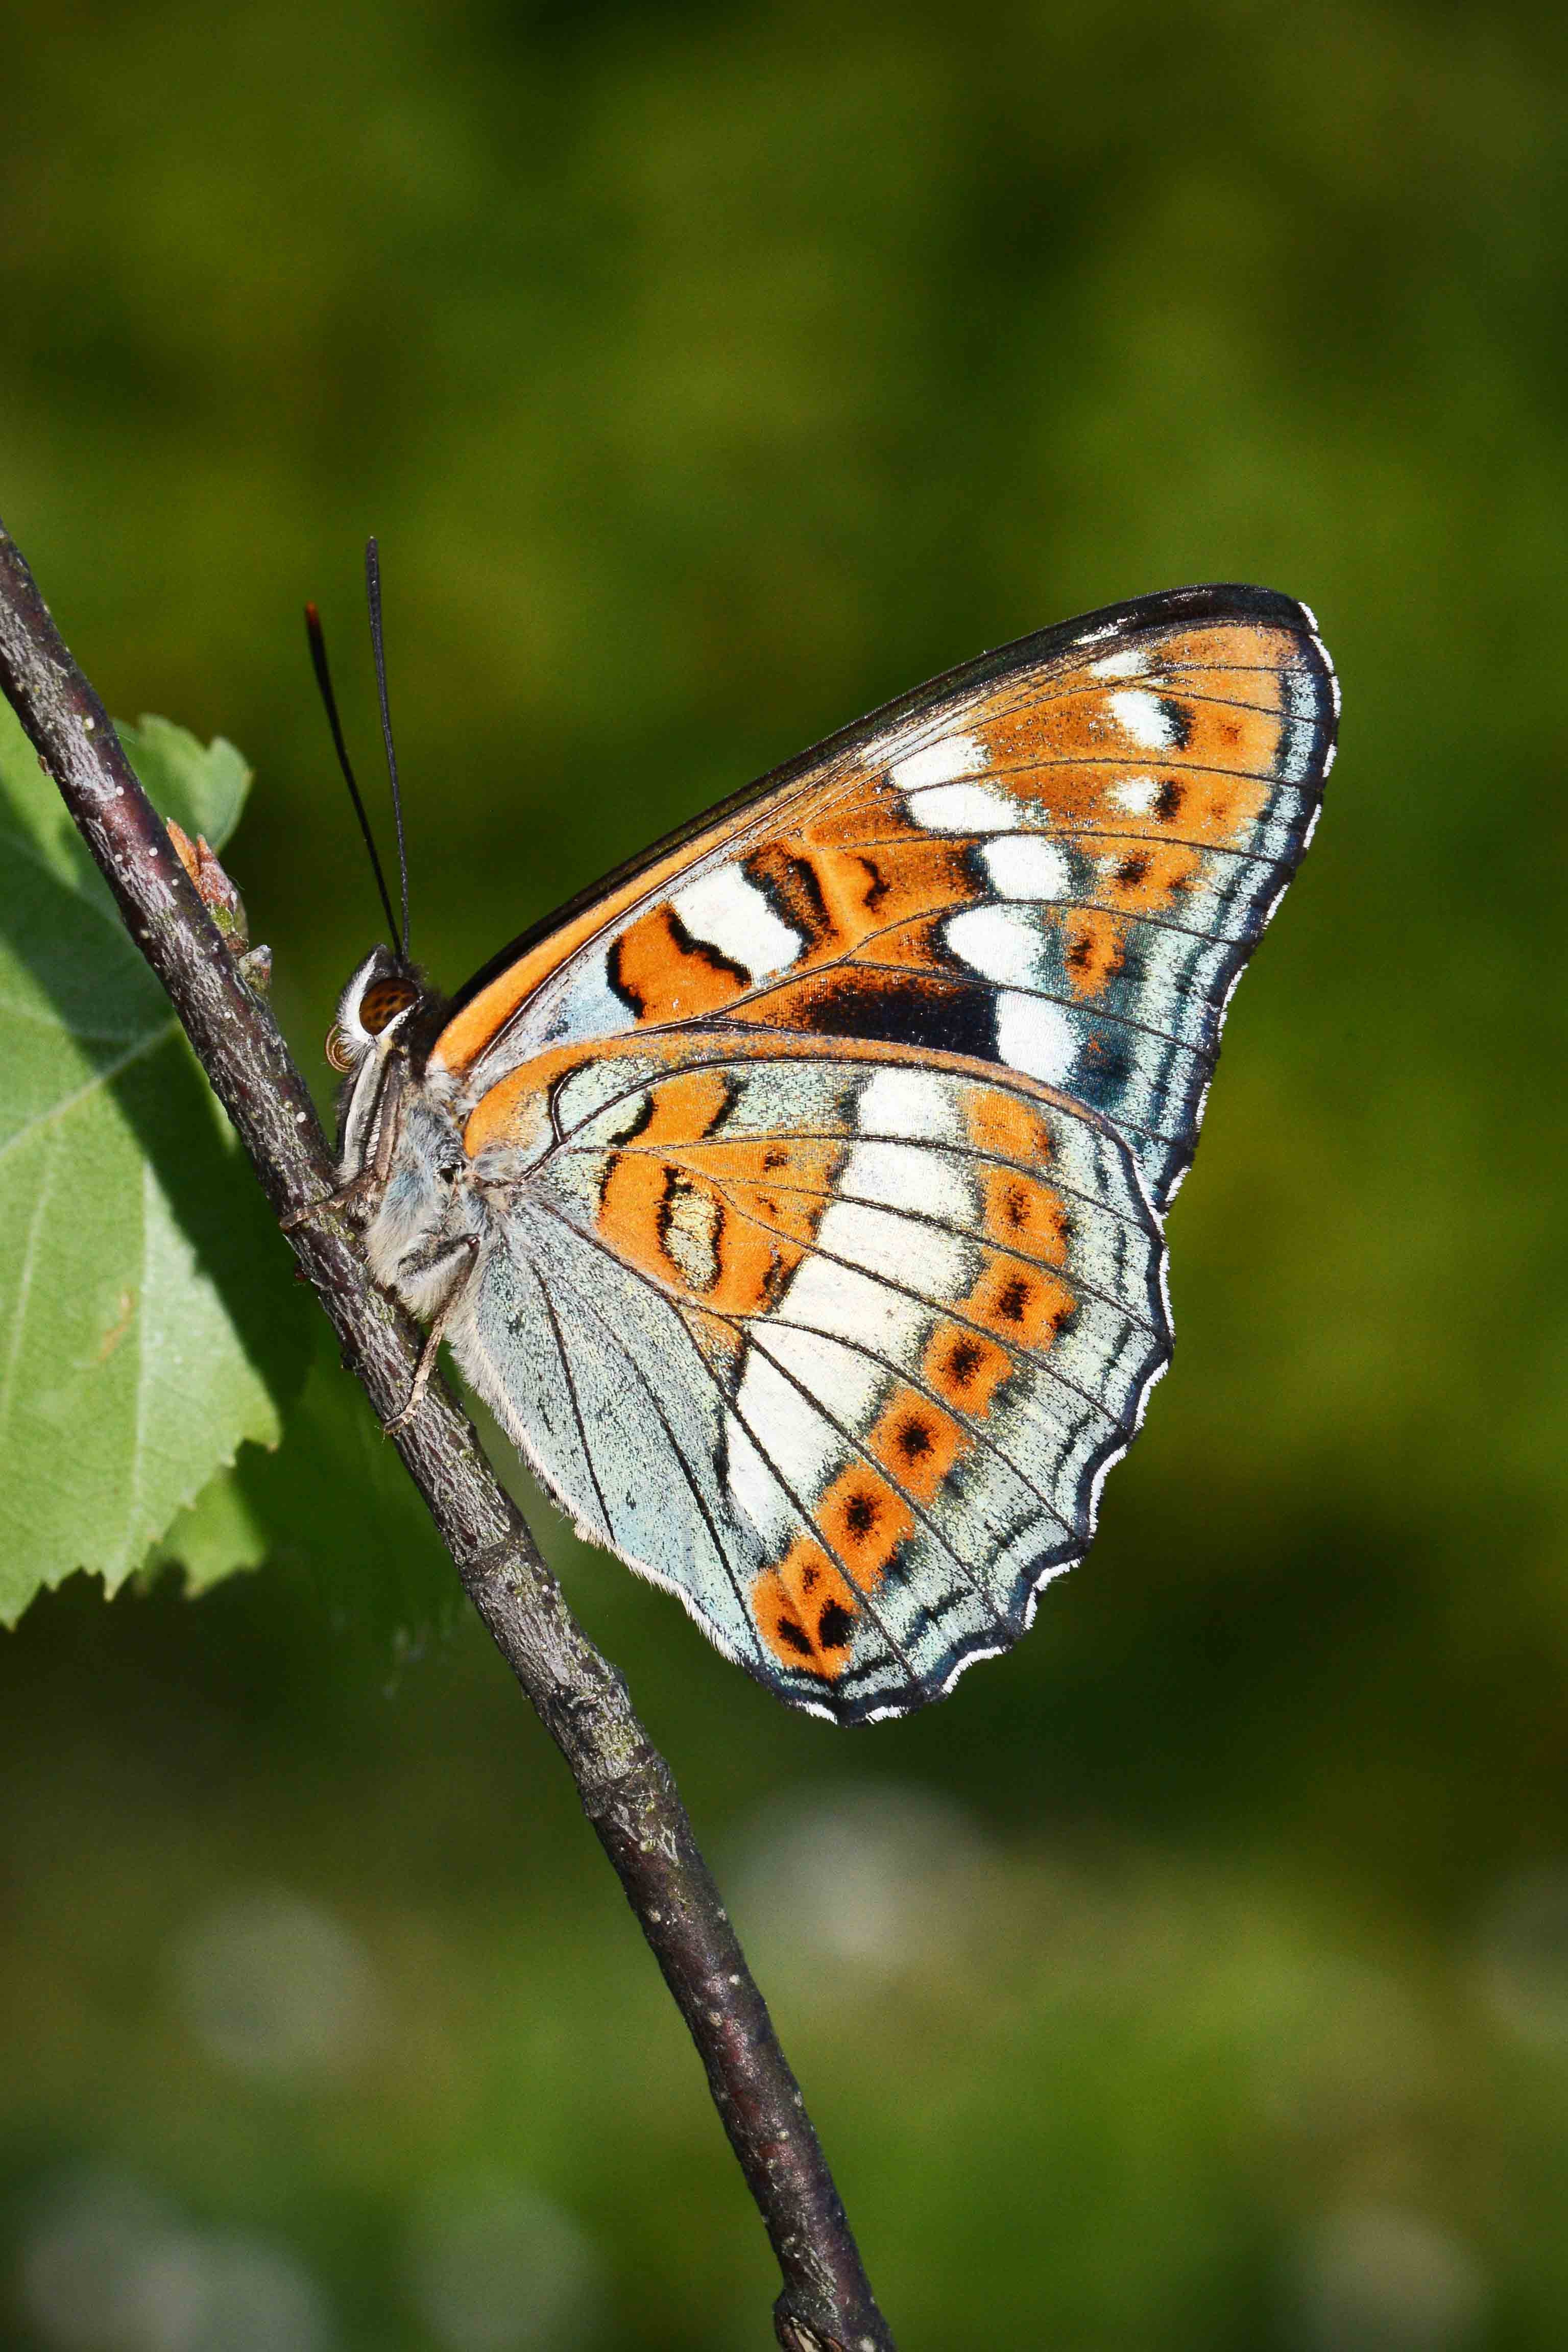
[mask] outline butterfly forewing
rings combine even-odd
[[[503,1240],[482,1268],[471,1372],[584,1529],[678,1591],[718,1643],[786,1696],[847,1720],[906,1709],[1022,1632],[1042,1582],[1086,1549],[1104,1470],[1124,1450],[1170,1349],[1159,1216],[1191,1158],[1228,994],[1309,839],[1333,745],[1338,689],[1306,608],[1261,590],[1184,590],[1048,632],[970,665],[820,748],[643,860],[482,973],[456,1005],[429,1058],[477,1170],[517,1176]]]
[[[546,1045],[714,1017],[802,1034],[894,1041],[1002,1064],[1063,1089],[1110,1117],[1134,1145],[1157,1207],[1165,1205],[1190,1160],[1228,993],[1308,841],[1333,750],[1338,693],[1306,608],[1262,591],[1184,591],[1020,642],[837,739],[580,917],[562,937],[569,952],[523,954],[461,1008],[436,1048],[436,1060],[484,1089]]]

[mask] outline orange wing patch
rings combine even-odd
[[[958,1412],[978,1417],[988,1412],[998,1391],[1018,1368],[1009,1351],[968,1327],[945,1320],[938,1322],[925,1350],[921,1372],[925,1381]]]
[[[966,1091],[965,1108],[969,1141],[977,1151],[1029,1168],[1050,1166],[1055,1156],[1055,1150],[1045,1116],[1012,1091],[998,1087],[977,1086]]]
[[[795,1539],[783,1559],[754,1579],[750,1594],[751,1610],[761,1639],[777,1660],[789,1670],[806,1672],[830,1683],[839,1677],[850,1662],[859,1606],[850,1584],[821,1547],[802,1535]]]
[[[779,1662],[832,1681],[850,1663],[862,1598],[876,1590],[899,1547],[915,1531],[915,1515],[902,1495],[869,1464],[857,1462],[845,1468],[821,1495],[813,1514],[822,1542],[798,1534],[780,1560],[756,1578],[751,1590],[752,1608],[760,1634]]]
[[[892,1474],[904,1490],[924,1505],[930,1502],[972,1442],[959,1422],[909,1387],[900,1386],[887,1402],[868,1436],[869,1450]]]
[[[1076,1310],[1078,1301],[1066,1286],[1028,1261],[997,1250],[991,1255],[961,1309],[978,1323],[1020,1347],[1041,1352],[1049,1349]]]
[[[1196,673],[1226,679],[1225,692],[1276,710],[1284,708],[1280,687],[1280,672],[1289,666],[1296,650],[1295,639],[1278,628],[1232,622],[1218,626],[1186,628],[1154,651],[1151,666],[1158,672],[1176,672],[1185,678]]]
[[[1040,1181],[1014,1168],[988,1164],[980,1171],[983,1207],[983,1228],[988,1238],[1058,1267],[1066,1264],[1072,1228],[1071,1216],[1060,1194]]]
[[[1076,998],[1089,1001],[1101,995],[1110,981],[1121,971],[1125,957],[1125,925],[1117,918],[1097,910],[1080,909],[1065,920],[1062,957],[1070,988]]]
[[[856,946],[855,961],[860,967],[879,966],[891,970],[921,972],[942,971],[948,961],[943,949],[939,923],[921,919],[894,929],[878,929]],[[962,899],[951,902],[961,906]]]
[[[1234,752],[1206,768],[1191,748],[1177,752],[1157,745],[1141,748],[1119,730],[1113,738],[1095,719],[1087,744],[1081,725],[1069,750],[1054,751],[1045,745],[998,760],[998,782],[1037,814],[1047,811],[1062,829],[1142,835],[1164,830],[1184,841],[1220,847],[1239,845],[1268,805],[1270,786],[1258,776],[1233,772]],[[1270,756],[1278,742],[1279,723],[1270,719]],[[1019,725],[1032,730],[1043,724],[1033,717]]]
[[[1095,823],[1098,831],[1145,834],[1153,827],[1167,830],[1184,842],[1207,847],[1228,848],[1242,846],[1256,828],[1271,797],[1269,784],[1254,776],[1176,769],[1167,762],[1154,779],[1145,803],[1140,793],[1138,805],[1128,807],[1129,786],[1112,786],[1103,792]]]
[[[1135,916],[1169,915],[1199,877],[1204,861],[1200,849],[1184,845],[1141,841],[1101,860],[1094,895],[1116,913]]]
[[[881,1580],[900,1543],[915,1532],[915,1520],[907,1502],[873,1467],[861,1461],[850,1465],[825,1488],[816,1506],[814,1517],[824,1540],[844,1564],[861,1592],[871,1592]]]
[[[751,979],[747,968],[709,942],[693,937],[670,904],[662,902],[633,921],[609,948],[606,969],[610,985],[639,1019],[650,1022],[698,1018],[722,1009],[746,992]]]
[[[810,1237],[810,1218],[797,1218],[798,1240],[767,1229],[735,1205],[708,1178],[652,1150],[631,1148],[612,1154],[601,1184],[597,1222],[600,1236],[619,1257],[680,1297],[722,1316],[744,1318],[760,1315],[774,1302]]]
[[[682,1156],[737,1197],[747,1197],[772,1219],[787,1214],[785,1204],[794,1195],[824,1196],[831,1192],[846,1147],[833,1139],[809,1137],[719,1137],[709,1140],[699,1135],[685,1150]]]
[[[895,855],[879,855],[875,847],[834,848],[814,824],[803,828],[799,844],[780,845],[781,857],[771,865],[768,854],[756,854],[747,861],[747,873],[766,880],[788,869],[796,887],[784,897],[789,920],[824,949],[851,947],[870,934],[964,902],[977,894],[961,845],[917,835]],[[803,880],[809,875],[812,887],[808,894]]]

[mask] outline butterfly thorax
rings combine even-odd
[[[457,1252],[466,1237],[481,1237],[486,1223],[486,1198],[462,1147],[461,1134],[449,1111],[416,1085],[404,1095],[392,1165],[366,1237],[367,1255],[375,1276],[395,1293],[417,1318],[428,1318],[453,1286]]]

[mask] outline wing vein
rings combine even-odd
[[[895,1380],[909,1387],[941,1412],[951,1414],[954,1411],[920,1375],[903,1367],[863,1340],[857,1340],[791,1317],[785,1308],[777,1311],[771,1318],[778,1326],[828,1339],[884,1370]],[[961,1420],[966,1431],[1009,1472],[1070,1538],[1078,1541],[1080,1532],[1021,1465],[969,1414],[953,1415]],[[987,1512],[994,1528],[998,1523]]]
[[[733,1593],[743,1622],[751,1629],[753,1622],[727,1549],[719,1534],[682,1445],[642,1365],[586,1293],[567,1272],[559,1279],[598,1323],[611,1343],[636,1378],[665,1434]],[[577,1415],[590,1469],[612,1539],[614,1529],[593,1465],[580,1411]],[[556,1320],[542,1278],[537,1276],[557,1337],[558,1351],[564,1354]],[[574,1412],[577,1409],[575,1386],[572,1390]],[[563,1219],[569,1232],[577,1230]]]
[[[821,1540],[857,1594],[862,1592],[849,1567],[801,1503],[789,1481],[761,1441],[736,1398],[730,1396],[698,1347],[697,1359],[719,1399],[722,1411],[731,1413],[756,1446],[808,1536]],[[570,1233],[589,1244],[660,1298],[671,1303],[661,1286],[604,1244],[569,1219],[551,1203],[536,1195],[538,1206]],[[904,1671],[909,1688],[920,1689],[920,1681],[908,1658],[866,1596],[861,1595],[888,1649]],[[729,1318],[715,1316],[713,1319],[722,1321]]]
[[[853,1137],[791,1127],[790,1139],[848,1142],[858,1140],[894,1140],[919,1149],[941,1150],[1000,1166],[1024,1168],[1024,1163],[967,1145],[958,1146],[936,1139],[901,1135]],[[966,1082],[991,1086],[1009,1092],[1008,1080],[1018,1076],[1007,1063],[992,1064],[964,1055]],[[1113,1121],[1076,1097],[1065,1097],[1073,1116],[1096,1135],[1122,1142],[1122,1121]],[[1132,1231],[1141,1233],[1147,1229],[1100,1196],[1060,1179],[1060,1189],[1116,1218]],[[644,1074],[584,1113],[584,1120],[601,1118],[616,1106],[659,1082]],[[737,1044],[770,1035],[797,1045],[810,1033],[793,1032],[757,1022],[735,1028]],[[682,1074],[707,1069],[732,1069],[745,1065],[746,1055],[696,1056],[682,1066]],[[546,1158],[601,1150],[603,1145],[566,1140],[552,1146]],[[643,1034],[650,1037],[678,1034],[681,1024],[651,1025]],[[831,1053],[819,1057],[824,1066],[836,1066]],[[858,1061],[846,1055],[843,1061],[852,1067],[860,1066]],[[709,1025],[722,1029],[729,1024],[717,1020]],[[685,1148],[700,1149],[700,1139]]]
[[[865,1193],[780,1181],[768,1178],[768,1192],[785,1192],[805,1199],[850,1202],[985,1248],[993,1248],[1065,1282],[1125,1317],[1128,1322],[1157,1338],[1162,1336],[1157,1328],[1123,1301],[1082,1277],[1076,1270],[1054,1264],[1007,1242],[998,1241],[972,1226],[960,1225],[930,1212],[877,1200]],[[691,1161],[683,1150],[673,1146],[664,1150],[634,1144],[620,1147],[621,1156],[635,1155],[691,1168],[715,1187],[742,1216],[750,1214],[731,1190],[731,1182]]]
[[[561,1370],[585,1465],[607,1536],[613,1541],[614,1523],[601,1485],[580,1405],[575,1377],[569,1359],[559,1324],[541,1275],[532,1263],[525,1260],[534,1279],[550,1330],[551,1338]]]
[[[976,1574],[915,1496],[907,1491],[896,1475],[873,1454],[863,1439],[857,1437],[821,1399],[812,1396],[800,1378],[766,1344],[766,1328],[760,1337],[755,1330],[746,1336],[773,1367],[865,1465],[884,1479],[958,1570],[988,1614],[995,1615],[994,1608]],[[735,1324],[737,1318],[724,1315],[716,1318]]]

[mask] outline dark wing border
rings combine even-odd
[[[722,820],[804,780],[812,771],[863,745],[913,717],[932,714],[946,702],[1009,674],[1071,651],[1085,635],[1133,635],[1148,629],[1213,621],[1277,625],[1318,639],[1317,622],[1310,608],[1282,593],[1243,583],[1217,583],[1168,590],[1097,609],[1005,644],[927,681],[831,735],[687,821],[607,873],[524,930],[480,968],[439,1010],[439,1026],[448,1024],[477,993],[558,929]],[[1324,656],[1325,676],[1333,675]]]

